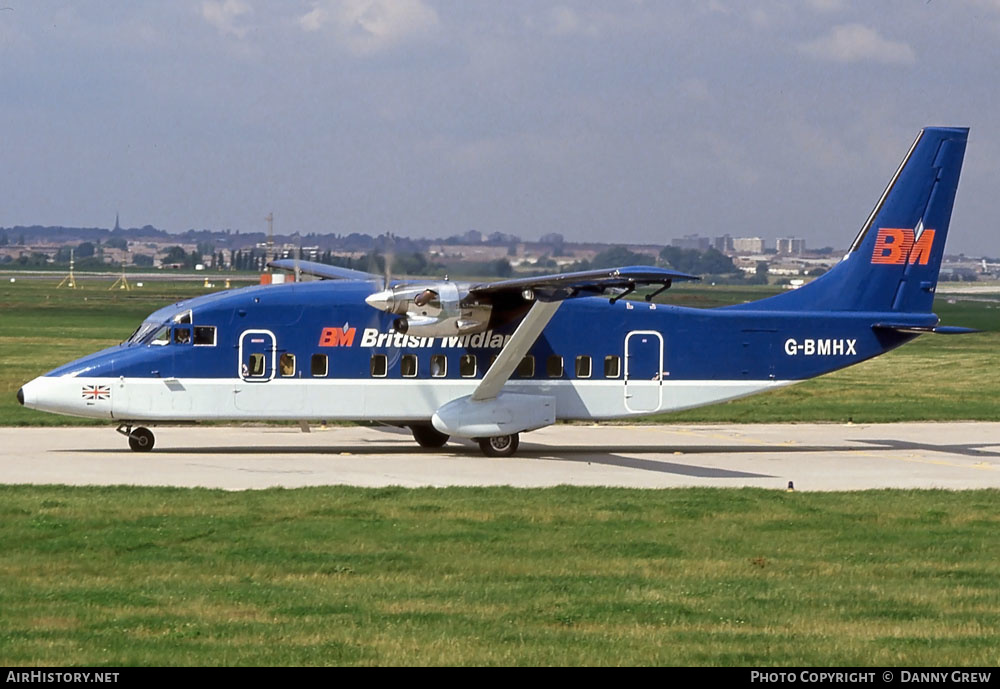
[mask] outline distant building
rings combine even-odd
[[[734,245],[733,238],[728,234],[719,237],[715,237],[712,241],[712,248],[713,248],[725,254],[732,254],[734,251]]]
[[[709,238],[700,236],[696,234],[686,235],[682,238],[672,238],[671,245],[677,248],[686,249],[693,249],[703,251],[711,247],[711,242]]]
[[[742,237],[733,239],[733,250],[739,254],[763,254],[765,249],[765,242],[763,238],[757,237]]]
[[[776,240],[776,249],[778,254],[793,256],[797,256],[802,255],[805,251],[805,240],[801,238],[796,238],[780,238]]]

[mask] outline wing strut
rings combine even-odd
[[[482,401],[496,398],[502,388],[558,309],[562,302],[537,300],[523,319],[497,358],[471,396],[472,401]]]

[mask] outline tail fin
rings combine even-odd
[[[930,313],[932,305],[968,136],[968,128],[928,127],[921,131],[842,261],[823,276],[799,289],[741,307],[772,310],[892,311],[907,313]]]

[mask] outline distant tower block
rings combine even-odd
[[[74,274],[74,249],[70,249],[71,254],[70,258],[69,273],[56,287],[59,288],[66,286],[73,289],[77,287]]]

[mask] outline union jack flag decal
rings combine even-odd
[[[82,389],[82,398],[89,400],[104,400],[110,398],[110,387],[105,385],[85,385]]]

